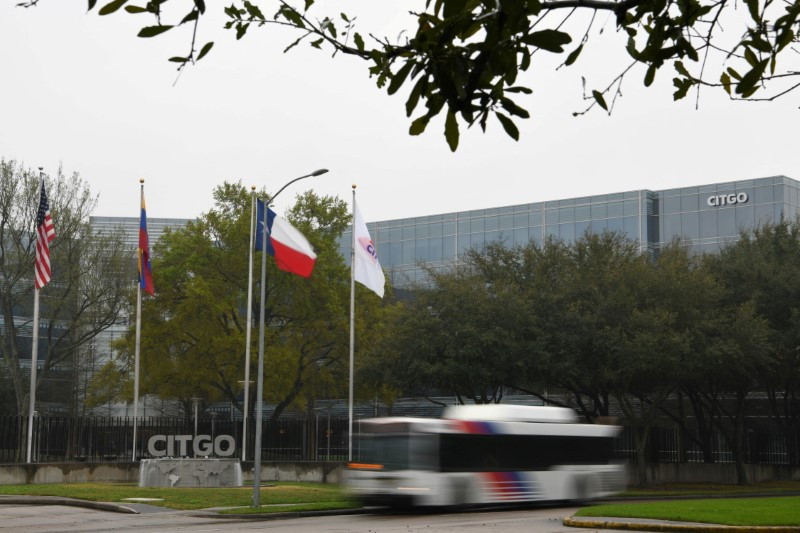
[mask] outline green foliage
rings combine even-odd
[[[191,397],[201,397],[207,403],[218,401],[239,402],[244,374],[247,317],[248,255],[252,195],[240,184],[226,183],[214,190],[215,208],[180,230],[165,233],[155,247],[153,265],[156,298],[144,300],[141,349],[141,392],[181,400],[188,408]],[[336,242],[350,221],[347,205],[339,199],[307,193],[300,195],[286,217],[309,239],[318,256],[312,277],[306,279],[279,270],[268,256],[265,310],[265,400],[277,404],[276,417],[285,409],[307,409],[318,396],[343,396],[347,385],[349,274]],[[114,394],[130,394],[131,373],[104,370],[93,389],[101,399]],[[258,347],[259,276],[262,254],[256,253],[254,260],[253,326],[251,341],[251,376],[255,375]],[[118,344],[126,366],[130,369],[134,350],[134,328]],[[378,303],[359,295],[359,330],[366,328],[364,318]]]
[[[39,361],[41,368],[37,375],[37,388],[59,367],[76,366],[86,357],[93,340],[102,332],[119,321],[127,304],[126,297],[133,276],[131,256],[119,232],[102,234],[96,233],[88,222],[96,200],[77,173],[67,177],[59,167],[55,175],[44,178],[57,238],[50,244],[52,281],[40,291]],[[0,321],[5,325],[0,332],[0,351],[11,382],[17,414],[26,414],[28,407],[29,374],[20,367],[20,360],[30,358],[30,321],[20,321],[18,317],[32,317],[34,296],[35,220],[39,199],[39,173],[23,168],[14,161],[0,159]]]
[[[356,17],[343,13],[311,13],[316,6],[313,0],[254,3],[249,0],[236,0],[221,9],[228,18],[225,27],[236,32],[236,40],[241,39],[252,29],[277,25],[295,28],[300,36],[285,48],[285,52],[306,40],[314,48],[330,47],[336,52],[365,59],[378,87],[396,95],[407,84],[413,84],[405,105],[409,116],[421,101],[426,109],[411,121],[410,134],[419,135],[431,119],[444,112],[444,138],[453,151],[458,146],[458,120],[469,126],[477,123],[485,130],[488,116],[495,113],[506,133],[517,141],[519,130],[505,111],[521,119],[529,116],[512,112],[506,102],[521,72],[532,71],[534,55],[540,51],[559,54],[580,35],[580,45],[565,58],[561,66],[573,66],[584,47],[607,30],[595,24],[611,25],[629,36],[622,52],[644,71],[643,84],[650,87],[664,65],[674,65],[678,76],[673,78],[675,101],[686,97],[691,87],[721,87],[733,99],[749,99],[768,90],[765,100],[774,99],[795,89],[798,71],[785,51],[796,41],[800,22],[800,2],[781,3],[746,0],[744,7],[714,0],[637,0],[622,2],[606,0],[591,3],[524,1],[467,0],[427,1],[424,8],[410,13],[409,28],[394,39],[375,37],[372,46],[355,29]],[[139,37],[153,37],[173,27],[162,23],[162,8],[169,0],[148,1],[144,7],[125,5],[127,13],[151,13],[158,25],[142,27]],[[591,103],[609,111],[608,98],[616,99],[630,66],[607,74],[613,80],[604,88],[591,89]],[[197,0],[177,10],[184,13],[180,23],[195,22],[191,48],[179,68],[206,55],[202,51],[195,56],[196,25],[205,11],[205,4]],[[117,12],[126,0],[113,0],[99,9],[101,15]],[[528,77],[524,83],[532,86],[536,78]],[[274,14],[264,14],[271,5]],[[90,11],[96,0],[89,0]]]
[[[0,416],[13,416],[18,413],[16,401],[15,400],[13,383],[11,377],[11,373],[4,360],[0,360]]]
[[[609,416],[611,403],[620,409],[633,433],[639,458],[641,482],[646,481],[647,449],[651,427],[667,415],[702,449],[707,461],[712,461],[711,428],[721,431],[736,459],[740,483],[747,480],[742,463],[747,397],[755,390],[768,392],[771,419],[784,430],[789,443],[800,422],[796,402],[784,400],[800,393],[797,350],[800,334],[800,224],[782,221],[743,235],[717,255],[697,255],[678,240],[660,249],[654,258],[640,251],[639,245],[613,233],[586,234],[572,244],[553,240],[509,249],[498,242],[460,256],[458,262],[443,269],[427,268],[429,283],[413,288],[413,299],[387,311],[387,326],[362,372],[362,379],[419,395],[435,392],[480,403],[501,401],[503,388],[529,392],[549,402],[555,401],[546,391],[556,391],[588,419]],[[683,412],[685,399],[694,416],[690,424]]]
[[[783,399],[796,397],[800,392],[800,356],[796,348],[800,342],[800,286],[797,281],[800,272],[800,222],[783,220],[758,228],[752,233],[744,233],[736,243],[727,247],[717,256],[709,256],[708,263],[723,288],[722,304],[728,311],[721,330],[720,348],[712,353],[718,363],[716,381],[721,387],[721,393],[734,394],[741,402],[753,390],[766,391],[769,399],[770,415],[787,436],[800,422],[800,414],[794,404]],[[726,414],[731,432],[742,431],[739,411]],[[717,396],[710,396],[709,400],[719,404]],[[735,434],[728,434],[731,441],[737,438]]]
[[[380,356],[371,358],[362,369],[364,378],[376,385],[385,384],[398,389],[424,394],[427,389],[434,388],[477,403],[499,402],[502,397],[502,385],[509,382],[522,368],[513,336],[515,326],[522,326],[522,317],[507,301],[509,286],[503,272],[477,254],[472,254],[465,263],[447,272],[427,271],[433,281],[431,287],[417,287],[414,299],[391,310],[386,320],[388,335],[376,339],[375,352]],[[509,252],[499,245],[488,250],[495,257],[509,257]]]
[[[101,8],[98,13],[100,15],[107,15],[112,13],[116,11],[122,7],[128,0],[113,0]]]
[[[695,522],[736,526],[795,526],[800,520],[800,496],[788,497],[716,499],[638,503],[628,504],[614,504],[593,506],[579,510],[575,516],[589,517],[594,516],[648,518],[676,521]]]
[[[133,484],[109,483],[78,483],[76,484],[42,484],[4,485],[0,486],[0,494],[68,497],[92,501],[123,502],[125,498],[138,497],[155,498],[150,504],[173,509],[204,509],[216,507],[224,507],[249,506],[252,501],[253,487],[231,488],[213,488],[139,487]],[[261,502],[266,506],[320,504],[320,508],[328,508],[332,504],[341,504],[347,500],[342,488],[334,484],[277,482],[263,487],[260,493]],[[260,512],[267,512],[265,508]]]

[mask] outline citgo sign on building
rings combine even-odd
[[[711,207],[715,207],[729,205],[733,205],[747,203],[749,199],[747,193],[741,192],[739,193],[733,193],[725,195],[715,195],[707,197],[707,205]]]

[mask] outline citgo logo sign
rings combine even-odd
[[[210,435],[171,435],[153,435],[148,442],[148,451],[152,457],[184,457],[189,455],[188,448],[190,443],[195,457],[208,456],[213,453],[218,456],[227,457],[232,455],[235,451],[235,439],[229,435],[218,435],[213,441]]]
[[[715,207],[729,205],[733,205],[747,203],[749,199],[748,195],[743,192],[734,194],[720,195],[709,196],[707,200],[707,205],[711,207]]]

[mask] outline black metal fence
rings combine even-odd
[[[650,432],[645,452],[648,463],[733,463],[735,458],[729,444],[720,431],[711,432],[706,452],[701,448],[699,435],[691,433],[683,433],[676,427],[654,427]],[[796,466],[800,464],[800,431],[784,433],[770,427],[753,427],[745,430],[741,442],[741,451],[744,464],[779,465],[787,465]],[[637,462],[635,441],[632,432],[627,427],[617,441],[615,453],[618,458],[631,462]]]
[[[32,462],[120,462],[131,461],[133,457],[133,419],[125,417],[35,417],[31,442]],[[317,417],[313,418],[282,418],[275,421],[265,419],[262,423],[262,459],[268,461],[338,461],[347,459],[348,439],[348,419]],[[208,435],[213,439],[220,435],[231,435],[237,444],[234,456],[241,457],[242,432],[242,420],[224,420],[202,417],[196,420],[183,418],[149,418],[139,419],[136,438],[137,458],[149,458],[148,443],[153,435]],[[7,416],[0,418],[0,463],[22,463],[27,461],[28,417]],[[247,430],[247,459],[251,461],[255,443],[255,419],[250,419]],[[192,455],[192,446],[187,449]]]
[[[35,417],[32,435],[32,462],[128,462],[133,458],[133,422],[131,418],[109,417]],[[262,459],[266,461],[342,461],[347,459],[348,445],[348,421],[346,417],[319,416],[311,418],[283,417],[276,420],[264,420],[262,424]],[[732,463],[735,457],[720,432],[714,433],[704,454],[697,440],[673,427],[655,427],[650,433],[646,456],[649,463],[697,463],[701,462]],[[235,457],[241,457],[242,433],[242,420],[219,419],[215,417],[201,417],[196,420],[189,418],[146,418],[138,420],[136,458],[149,458],[148,443],[153,435],[208,435],[213,439],[220,435],[231,435],[236,443]],[[741,450],[746,464],[797,465],[800,454],[800,433],[787,435],[769,427],[746,429]],[[0,418],[0,463],[25,463],[27,454],[27,417],[7,416]],[[627,428],[617,440],[615,454],[620,459],[635,463],[637,458],[633,435]],[[251,460],[255,444],[255,422],[252,418],[248,423],[246,460]],[[357,418],[352,426],[355,436],[360,432],[360,422]],[[358,449],[354,448],[354,458],[358,459]]]

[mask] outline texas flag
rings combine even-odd
[[[277,216],[275,212],[267,207],[267,253],[273,256],[279,269],[305,277],[310,277],[317,257],[311,245],[302,233],[285,220]],[[255,240],[255,250],[262,250],[264,217],[264,202],[257,199],[257,226]]]

